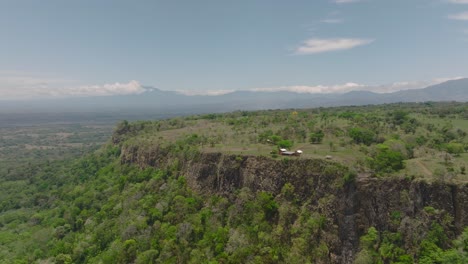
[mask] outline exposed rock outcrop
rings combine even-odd
[[[188,183],[193,190],[206,194],[217,194],[229,197],[238,189],[248,188],[254,191],[267,191],[279,196],[285,183],[293,184],[297,200],[309,203],[310,210],[314,210],[327,217],[327,231],[334,235],[324,238],[330,250],[330,262],[341,263],[352,263],[359,249],[359,238],[372,226],[381,231],[385,230],[403,233],[406,248],[414,248],[415,239],[428,230],[433,221],[441,222],[449,238],[454,238],[468,223],[468,185],[443,182],[428,182],[415,179],[358,177],[354,180],[344,180],[348,168],[336,163],[324,160],[296,158],[280,160],[276,160],[260,156],[242,156],[217,153],[174,153],[169,147],[128,145],[122,147],[121,162],[137,164],[141,167],[153,166],[163,168],[176,167],[180,174],[186,177]],[[436,213],[427,213],[427,207],[433,208]]]

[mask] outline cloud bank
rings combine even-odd
[[[468,4],[468,0],[447,0],[447,2],[455,4]]]
[[[350,83],[329,86],[325,85],[307,86],[308,85],[288,86],[275,87],[265,88],[257,88],[251,89],[251,91],[264,92],[273,92],[284,91],[300,93],[341,93],[350,91],[355,90],[365,89],[366,85],[359,84],[350,82]]]
[[[234,92],[236,91],[234,90],[178,90],[177,92],[180,94],[191,96],[203,95],[204,96],[215,96],[227,94]]]
[[[378,93],[389,93],[403,90],[420,89],[447,81],[461,79],[466,77],[452,77],[448,78],[438,78],[427,81],[405,81],[379,85],[375,85],[361,84],[353,82],[343,83],[345,84],[327,85],[293,85],[289,86],[267,87],[255,88],[240,90],[242,91],[265,92],[291,92],[303,94],[340,94],[355,91],[366,91]],[[184,90],[179,90],[178,92],[185,95],[201,95],[212,96],[228,94],[233,92],[236,90],[200,90],[196,91]]]
[[[468,21],[468,11],[466,12],[459,13],[455,14],[448,15],[449,19],[456,20]]]
[[[274,92],[285,91],[289,92],[304,93],[308,93],[312,94],[317,93],[325,94],[338,93],[345,93],[353,91],[368,91],[378,93],[389,93],[403,90],[420,89],[447,81],[452,80],[461,79],[465,77],[453,77],[451,78],[439,78],[428,81],[410,81],[396,82],[388,84],[380,85],[372,85],[360,84],[351,82],[343,84],[333,85],[320,85],[310,86],[306,85],[292,86],[286,86],[263,88],[257,88],[251,89],[251,91]]]
[[[137,81],[133,80],[126,83],[121,83],[117,82],[113,83],[98,85],[76,85],[76,82],[68,80],[49,78],[44,78],[11,74],[5,75],[0,72],[0,100],[19,99],[32,99],[78,97],[125,95],[140,94],[148,90]],[[298,85],[267,87],[259,87],[248,89],[239,89],[243,91],[268,92],[278,92],[282,91],[300,93],[321,94],[344,93],[354,91],[369,91],[379,93],[388,93],[402,90],[419,89],[423,88],[450,80],[460,79],[465,77],[454,77],[450,78],[439,78],[427,81],[405,81],[379,85],[374,85],[352,82],[348,82],[343,84],[321,85]],[[198,95],[214,96],[232,93],[237,90],[218,89],[220,90],[179,90],[178,93],[191,96]]]
[[[146,89],[142,87],[138,81],[133,80],[127,83],[121,83],[117,82],[112,84],[94,85],[88,85],[68,88],[55,90],[50,91],[53,96],[59,96],[57,97],[66,96],[98,96],[121,95],[136,94],[140,94],[146,91]]]
[[[280,92],[282,91],[287,92],[291,92],[309,94],[325,94],[340,93],[344,93],[357,90],[366,90],[368,86],[363,84],[359,84],[350,82],[350,83],[341,84],[335,85],[320,85],[310,86],[306,85],[284,86],[276,87],[258,88],[254,88],[250,91],[263,92]]]
[[[351,49],[360,46],[369,44],[373,42],[373,39],[366,39],[344,38],[323,39],[321,38],[313,38],[307,40],[300,46],[295,50],[295,54],[301,55],[314,54],[333,51],[344,50]]]
[[[56,98],[69,97],[75,97],[79,96],[83,97],[90,96],[102,96],[117,95],[138,94],[143,93],[146,89],[142,87],[138,81],[133,80],[126,83],[114,83],[95,85],[79,85],[76,81],[57,78],[50,78],[32,75],[28,75],[19,73],[0,73],[0,100],[5,99],[24,99],[45,98],[58,97]]]

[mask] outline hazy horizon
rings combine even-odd
[[[145,86],[151,86],[166,91],[173,91],[188,95],[218,95],[236,91],[289,91],[299,93],[344,93],[352,91],[367,91],[383,93],[422,88],[449,80],[466,77],[468,66],[468,2],[452,0],[383,1],[369,0],[344,0],[300,1],[289,3],[258,1],[237,1],[233,3],[222,3],[215,1],[202,1],[181,3],[154,1],[127,2],[123,1],[83,1],[71,3],[56,1],[7,1],[0,3],[0,33],[8,38],[0,44],[0,84],[0,100],[141,94],[146,91]]]

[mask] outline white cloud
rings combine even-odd
[[[53,96],[59,97],[74,96],[100,96],[119,95],[138,94],[142,93],[147,90],[142,87],[138,81],[133,80],[127,83],[121,83],[117,82],[112,84],[94,85],[86,85],[82,86],[59,89],[51,90],[50,93]]]
[[[0,100],[5,99],[55,98],[73,97],[141,94],[147,90],[137,81],[131,81],[127,83],[119,83],[96,85],[77,85],[75,81],[67,80],[56,78],[43,78],[35,76],[26,76],[21,74],[0,72]],[[316,94],[344,93],[352,91],[370,91],[378,93],[387,93],[401,90],[418,89],[444,82],[450,80],[462,79],[466,77],[452,77],[450,78],[437,78],[426,81],[403,81],[380,85],[373,85],[350,82],[342,84],[328,85],[296,85],[247,89],[247,91],[270,92],[288,91],[289,92]],[[203,95],[212,96],[228,94],[236,90],[180,90],[179,93],[187,95]]]
[[[389,93],[403,90],[420,89],[437,83],[438,82],[430,81],[403,81],[401,82],[395,82],[393,83],[374,86],[370,86],[365,90],[379,93]]]
[[[136,81],[131,81],[127,83],[119,83],[96,85],[80,85],[77,81],[64,79],[47,77],[31,74],[27,74],[12,72],[0,72],[0,99],[27,99],[36,98],[59,97],[84,96],[104,96],[111,95],[138,94],[143,92],[146,90]]]
[[[468,0],[446,0],[447,2],[455,4],[468,4]]]
[[[458,77],[449,77],[437,78],[432,80],[432,85],[436,84],[441,83],[452,80],[458,80],[466,78],[467,77],[460,76],[456,76]]]
[[[300,93],[319,94],[345,93],[353,91],[369,91],[377,93],[389,93],[398,91],[403,90],[420,89],[447,81],[451,80],[455,80],[465,78],[463,77],[452,77],[450,78],[437,78],[432,80],[426,81],[408,81],[396,82],[388,84],[378,85],[372,85],[360,84],[352,82],[347,83],[343,84],[333,85],[319,85],[311,86],[305,85],[289,86],[285,86],[265,88],[258,88],[250,89],[251,91],[266,92],[276,92],[283,91]]]
[[[468,21],[468,12],[461,12],[463,13],[453,14],[449,15],[448,17],[449,19],[458,20]]]
[[[271,87],[253,88],[244,90],[242,91],[265,92],[292,92],[302,94],[340,94],[355,91],[368,91],[378,93],[389,93],[403,90],[420,89],[447,81],[461,79],[465,77],[453,77],[449,78],[437,78],[426,81],[403,81],[386,84],[378,85],[361,84],[353,82],[343,83],[345,84],[325,85],[297,85],[285,86]],[[236,90],[221,90],[193,91],[185,90],[177,92],[187,95],[210,95],[212,96],[228,94]]]
[[[197,95],[214,96],[222,95],[231,93],[235,91],[236,90],[178,90],[177,92],[184,95],[193,96]]]
[[[290,86],[286,86],[267,88],[257,88],[251,89],[251,91],[264,92],[275,92],[284,91],[300,93],[341,93],[356,90],[364,89],[367,86],[359,84],[350,82],[345,84],[335,85],[330,86],[324,85],[309,86],[305,85]]]
[[[363,39],[341,38],[327,39],[315,38],[304,41],[302,45],[295,50],[295,54],[312,54],[333,51],[350,49],[355,47],[364,45],[372,43],[375,40],[371,39]]]
[[[368,91],[372,91],[380,93],[387,93],[399,91],[403,90],[420,89],[425,88],[429,86],[439,84],[447,81],[454,80],[462,79],[465,77],[444,77],[442,78],[436,78],[431,80],[423,81],[411,81],[397,82],[385,85],[370,87],[371,89]]]

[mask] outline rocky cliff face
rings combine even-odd
[[[135,145],[122,146],[121,162],[137,164],[142,167],[150,166],[164,168],[170,167],[175,168],[182,175],[186,177],[188,183],[193,190],[206,194],[218,194],[232,199],[236,190],[247,187],[253,191],[267,191],[276,196],[281,194],[281,190],[287,182],[294,186],[296,199],[303,203],[307,203],[310,210],[319,213],[327,218],[326,232],[331,235],[323,237],[330,249],[329,261],[333,263],[352,263],[359,249],[359,238],[372,226],[381,231],[399,232],[403,235],[406,249],[415,248],[417,239],[430,229],[430,225],[435,221],[441,224],[449,238],[453,238],[462,231],[463,227],[468,225],[468,184],[457,184],[442,182],[431,183],[419,180],[388,178],[375,178],[360,176],[355,179],[346,179],[347,169],[339,164],[323,160],[314,160],[298,158],[276,160],[260,156],[240,156],[217,153],[194,153],[174,154],[171,149],[158,146],[139,147]]]

